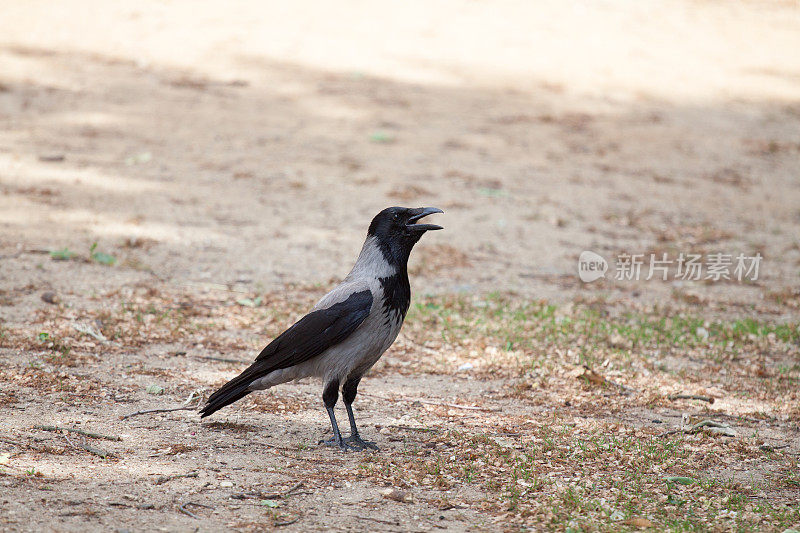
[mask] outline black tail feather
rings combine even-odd
[[[251,379],[242,379],[243,376],[239,376],[226,384],[213,394],[209,398],[206,404],[201,410],[201,418],[208,416],[220,409],[237,401],[253,391],[247,389],[251,383]]]

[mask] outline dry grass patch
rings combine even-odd
[[[541,301],[526,302],[510,294],[481,297],[445,296],[416,298],[400,339],[370,376],[395,385],[393,393],[364,386],[364,435],[378,439],[382,452],[346,455],[316,446],[316,431],[323,432],[327,423],[316,392],[286,386],[236,404],[247,423],[220,420],[198,423],[190,413],[167,413],[123,423],[131,428],[152,424],[163,436],[124,442],[125,453],[102,459],[56,435],[26,439],[26,428],[18,428],[7,440],[21,443],[12,460],[25,467],[3,471],[3,477],[23,483],[26,470],[57,455],[65,472],[76,462],[123,465],[142,454],[150,461],[168,461],[169,471],[186,459],[194,472],[198,460],[209,452],[240,467],[200,469],[200,476],[266,475],[290,482],[300,479],[315,495],[333,482],[366,485],[361,514],[381,507],[383,486],[406,493],[396,504],[420,506],[438,513],[475,511],[493,527],[596,531],[614,531],[646,527],[675,531],[706,530],[781,531],[800,522],[798,462],[800,339],[797,322],[776,320],[770,315],[719,315],[686,302],[656,308],[594,300],[557,306]],[[4,406],[55,406],[63,419],[82,407],[95,428],[122,422],[107,415],[105,406],[127,401],[130,409],[177,405],[198,387],[208,391],[248,363],[268,339],[292,323],[324,291],[324,287],[290,287],[288,295],[179,290],[126,289],[80,301],[80,305],[51,305],[38,310],[33,323],[3,325],[0,341],[9,361],[0,374],[15,390],[0,392]],[[299,513],[263,509],[262,520],[277,524],[296,518]],[[287,416],[280,436],[258,419],[262,413]],[[155,377],[164,393],[159,396],[145,391]],[[219,443],[223,435],[236,435],[236,447]],[[97,336],[78,331],[73,325],[90,326]],[[184,479],[202,491],[206,480]],[[231,519],[247,530],[255,522]],[[319,417],[306,418],[304,412],[317,409]],[[717,432],[703,421],[723,425]],[[677,392],[701,398],[676,398]]]

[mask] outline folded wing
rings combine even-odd
[[[225,406],[237,401],[251,392],[248,388],[252,382],[277,370],[291,367],[307,361],[324,353],[327,349],[340,343],[352,334],[363,322],[369,314],[373,301],[370,290],[365,290],[351,294],[346,300],[323,309],[316,310],[308,314],[276,338],[262,350],[252,365],[209,397],[207,404],[201,411],[201,416],[205,417]]]

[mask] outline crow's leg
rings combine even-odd
[[[334,380],[327,384],[323,392],[323,399],[325,406],[330,418],[333,434],[331,439],[318,441],[321,444],[339,447],[342,451],[355,450],[362,450],[363,448],[352,442],[350,438],[342,438],[334,412],[334,407],[338,398],[339,380]]]
[[[347,446],[343,440],[334,413],[334,407],[338,399],[339,391],[338,393],[339,384],[338,380],[334,380],[326,384],[322,395],[325,406],[330,418],[333,434],[331,439],[319,441],[319,444],[323,444],[331,446],[337,446],[344,451],[347,451]]]
[[[362,449],[370,448],[368,449],[378,450],[377,445],[373,442],[365,441],[361,439],[356,424],[352,407],[352,403],[354,402],[361,376],[349,378],[345,383],[342,389],[343,398],[350,423],[351,435],[345,440],[348,444],[359,447]]]

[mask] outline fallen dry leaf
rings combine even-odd
[[[382,497],[403,503],[410,503],[411,501],[410,495],[405,491],[395,488],[386,488],[386,489],[381,490]]]
[[[571,377],[584,380],[598,385],[602,385],[606,383],[606,378],[587,366],[583,365],[584,366],[577,366],[567,374]]]
[[[625,526],[626,525],[642,529],[647,528],[651,528],[655,525],[649,520],[645,518],[638,517],[634,517],[626,520],[622,522]]]

